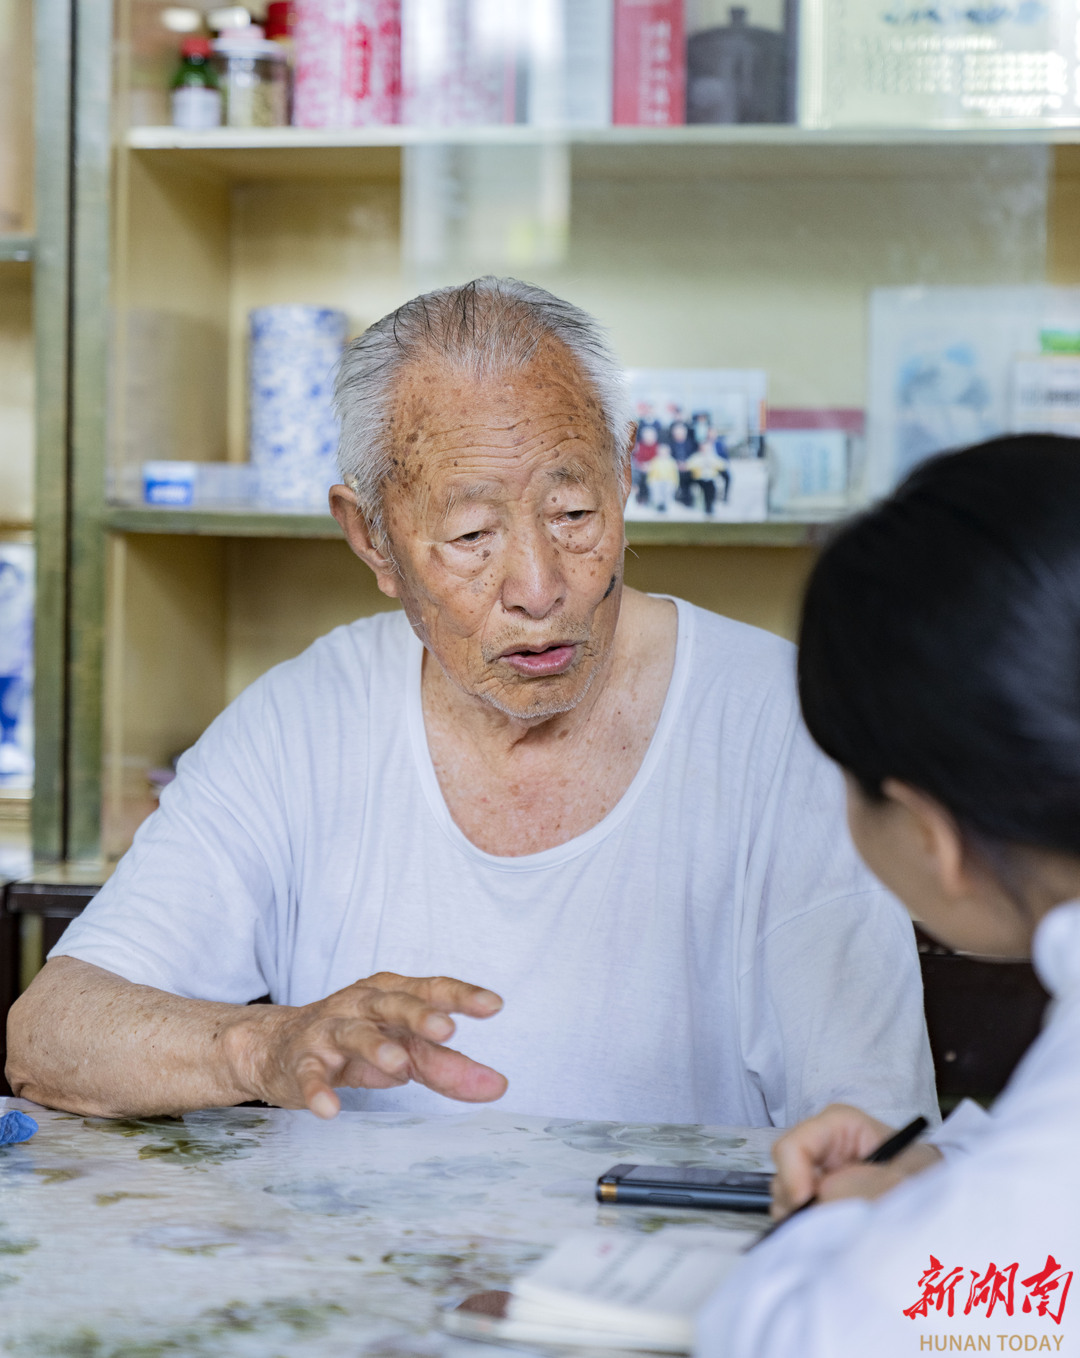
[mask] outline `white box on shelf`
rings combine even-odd
[[[860,407],[773,407],[769,408],[765,450],[770,463],[770,512],[778,516],[810,519],[835,517],[865,498],[865,446],[866,412]]]
[[[770,470],[769,507],[774,514],[805,516],[838,514],[846,508],[848,491],[850,438],[844,429],[769,429],[766,434],[767,458]]]
[[[1012,392],[1009,427],[1012,432],[1045,432],[1080,437],[1080,355],[1044,355],[1037,357],[1017,359],[1013,365]]]
[[[614,0],[533,0],[519,11],[521,23],[517,40],[519,52],[518,73],[523,85],[515,98],[516,117],[538,127],[600,127],[612,124],[612,100]]]
[[[613,77],[614,0],[563,0],[565,95],[565,121],[569,126],[594,127],[610,125],[612,121]]]
[[[1077,0],[1013,0],[1001,4],[917,3],[913,0],[874,4],[861,0],[804,0],[800,15],[801,39],[802,118],[809,126],[898,126],[1070,125],[1080,122],[1080,93],[1077,86]]]
[[[401,122],[416,126],[440,127],[513,123],[517,120],[518,23],[516,7],[501,0],[403,0],[401,20],[402,103]]]

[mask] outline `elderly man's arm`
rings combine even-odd
[[[414,979],[383,972],[307,1006],[239,1005],[190,999],[132,982],[75,957],[58,957],[50,961],[9,1013],[7,1077],[16,1095],[92,1117],[153,1115],[258,1100],[284,1107],[307,1107],[322,1117],[333,1117],[341,1106],[333,1086],[384,1088],[416,1080],[453,1099],[482,1102],[499,1097],[507,1087],[503,1076],[442,1045],[453,1033],[452,1011],[485,1018],[501,1009],[501,999],[489,991],[449,978]]]
[[[843,778],[813,745],[801,721],[794,720],[772,781],[751,866],[751,880],[760,881],[762,906],[744,937],[740,984],[743,1053],[775,1125],[788,1127],[836,1103],[855,1105],[890,1126],[903,1126],[918,1113],[939,1122],[933,1066],[924,1017],[920,966],[911,922],[900,903],[888,893],[859,860],[845,825]]]

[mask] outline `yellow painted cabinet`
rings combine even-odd
[[[388,605],[323,517],[171,513],[137,506],[138,466],[153,457],[240,462],[246,457],[247,314],[268,303],[316,303],[343,308],[354,335],[432,279],[402,252],[403,159],[413,146],[452,136],[396,127],[320,133],[289,128],[185,134],[158,125],[174,42],[159,23],[162,7],[146,0],[122,0],[116,9],[112,94],[86,104],[84,136],[91,139],[83,225],[85,321],[103,328],[76,363],[76,481],[72,540],[87,572],[83,626],[73,641],[74,700],[70,747],[75,847],[94,848],[103,804],[106,852],[119,853],[153,802],[146,772],[180,752],[245,684],[334,625]],[[867,398],[867,296],[875,286],[1080,282],[1080,161],[1067,133],[815,133],[792,127],[585,130],[554,137],[570,169],[566,251],[514,265],[503,258],[459,260],[448,273],[519,272],[596,313],[630,367],[766,368],[773,402],[783,406],[863,406]],[[683,533],[633,532],[626,579],[641,588],[675,593],[790,636],[816,533],[802,526],[763,524]],[[519,127],[456,133],[457,141],[529,153],[554,135]]]

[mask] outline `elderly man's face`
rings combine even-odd
[[[406,373],[398,389],[393,423],[396,469],[383,490],[387,528],[397,572],[377,571],[383,591],[399,596],[414,627],[456,686],[511,717],[537,720],[571,708],[581,700],[611,648],[619,610],[624,539],[622,513],[628,486],[616,471],[610,437],[597,404],[562,347],[550,343],[525,372],[477,383],[437,368],[419,367]]]

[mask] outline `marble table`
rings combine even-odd
[[[496,1350],[447,1338],[437,1328],[438,1306],[483,1288],[503,1287],[571,1229],[600,1225],[617,1231],[653,1232],[674,1225],[724,1230],[749,1224],[742,1214],[599,1206],[592,1195],[596,1176],[617,1161],[764,1168],[775,1131],[557,1120],[487,1110],[436,1118],[346,1112],[327,1124],[304,1112],[242,1108],[198,1112],[181,1118],[113,1121],[58,1114],[15,1099],[6,1101],[37,1116],[41,1130],[28,1144],[0,1148],[0,1351],[21,1358],[299,1358],[344,1355],[355,1358],[485,1358]]]

